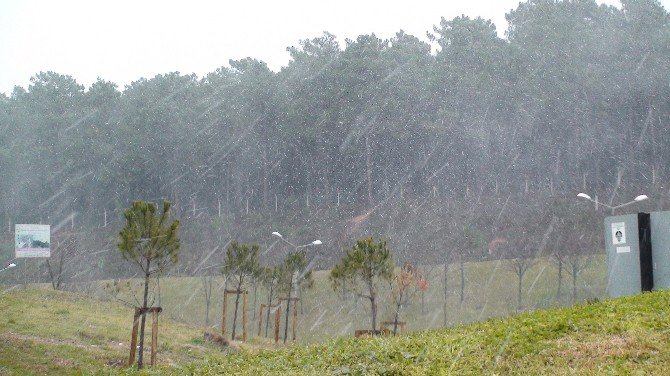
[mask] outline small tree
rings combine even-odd
[[[466,278],[465,277],[465,262],[471,260],[477,256],[481,256],[482,247],[484,243],[484,239],[480,232],[474,228],[469,227],[462,230],[457,239],[456,247],[458,256],[460,275],[460,303],[463,303],[464,299]]]
[[[236,322],[238,311],[240,296],[242,292],[242,288],[245,284],[257,277],[260,272],[259,256],[260,250],[259,246],[256,244],[251,245],[243,244],[234,241],[227,247],[226,257],[222,271],[230,279],[232,279],[236,287],[236,297],[233,318],[232,339],[235,340],[236,328]]]
[[[371,237],[366,239],[358,240],[342,259],[339,264],[335,265],[330,274],[330,280],[334,291],[337,291],[346,281],[348,289],[358,296],[369,300],[371,305],[371,321],[373,334],[377,332],[377,308],[378,286],[382,280],[389,281],[393,278],[393,272],[394,266],[392,254],[383,240],[376,241]]]
[[[537,263],[537,257],[541,256],[546,248],[553,232],[557,224],[557,217],[550,215],[543,216],[545,217],[517,219],[513,226],[508,229],[507,233],[511,235],[507,240],[506,248],[504,247],[510,269],[517,275],[518,282],[517,289],[517,310],[522,309],[522,286],[523,278],[528,270]]]
[[[60,289],[67,270],[67,265],[71,260],[75,253],[77,245],[76,235],[74,233],[66,231],[62,231],[54,236],[55,249],[50,259],[46,259],[46,263],[53,289],[58,290]],[[55,265],[51,265],[53,260],[55,260]]]
[[[520,245],[517,243],[515,248],[514,257],[509,259],[509,267],[517,275],[517,308],[519,311],[522,307],[522,300],[523,296],[522,291],[522,282],[526,273],[536,262],[533,249],[526,245]]]
[[[271,267],[263,267],[260,272],[258,280],[267,292],[267,306],[268,308],[265,320],[265,335],[267,338],[269,329],[270,315],[271,307],[275,297],[277,283],[278,283],[281,271],[281,266],[273,266]],[[259,320],[263,320],[263,318],[259,316]]]
[[[214,277],[210,274],[204,274],[200,276],[202,284],[205,301],[205,326],[208,327],[209,325],[209,312],[210,310],[212,293],[214,281]]]
[[[590,252],[597,247],[597,240],[594,239],[593,234],[598,232],[597,228],[595,224],[599,222],[595,216],[595,212],[581,212],[577,216],[573,213],[565,213],[564,217],[558,222],[556,238],[560,238],[561,241],[556,243],[561,245],[556,247],[554,251],[556,261],[560,256],[561,262],[559,265],[559,287],[561,283],[562,269],[565,267],[570,274],[572,281],[572,292],[571,296],[573,304],[576,300],[577,294],[577,280],[578,276],[588,265]]]
[[[298,250],[289,253],[284,261],[280,266],[278,273],[278,286],[281,292],[285,294],[290,298],[293,292],[296,292],[303,288],[312,288],[314,283],[312,275],[312,271],[307,269],[307,263],[305,250]],[[287,301],[285,317],[285,324],[284,343],[286,343],[288,334],[289,308],[291,301]]]
[[[395,283],[392,289],[392,295],[394,306],[394,319],[393,334],[396,335],[401,309],[408,304],[414,295],[419,291],[423,292],[428,289],[428,282],[421,272],[413,265],[409,263],[405,263],[395,277]]]
[[[170,220],[169,213],[172,204],[168,201],[164,201],[162,213],[157,213],[155,203],[141,201],[135,201],[124,213],[125,225],[119,234],[118,248],[124,259],[135,262],[143,272],[144,278],[144,286],[140,332],[138,363],[138,370],[143,367],[143,351],[146,316],[148,305],[148,295],[150,279],[153,277],[157,278],[168,266],[177,262],[180,248],[180,240],[178,235],[179,225],[179,220]]]
[[[593,232],[588,233],[584,230],[575,229],[573,236],[569,236],[564,249],[565,259],[565,263],[571,276],[572,288],[572,294],[571,296],[573,304],[577,298],[577,280],[580,273],[587,268],[590,260],[589,255],[591,251],[595,248],[595,242],[593,238]]]
[[[557,248],[552,251],[551,256],[551,260],[556,264],[557,268],[557,282],[556,295],[555,299],[560,301],[562,292],[563,272],[566,256],[562,248]]]

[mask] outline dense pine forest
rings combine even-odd
[[[642,192],[652,199],[629,210],[661,210],[669,207],[670,142],[670,14],[655,0],[623,0],[621,8],[595,4],[593,0],[529,0],[507,14],[508,28],[501,34],[490,21],[465,15],[426,26],[430,43],[401,31],[386,41],[370,33],[342,43],[328,32],[288,48],[292,60],[277,73],[255,57],[231,62],[202,77],[174,72],[140,79],[123,88],[101,78],[86,89],[65,72],[38,72],[28,86],[0,96],[0,218],[5,239],[2,252],[10,259],[13,223],[51,223],[54,242],[63,241],[61,251],[76,253],[91,277],[126,273],[115,249],[122,211],[132,200],[170,200],[183,224],[183,253],[175,272],[202,273],[206,266],[219,264],[228,240],[259,242],[264,250],[278,243],[269,234],[276,229],[300,245],[321,238],[319,265],[328,268],[357,237],[368,235],[388,238],[398,260],[424,263],[487,258],[499,255],[598,253],[601,237],[601,217],[611,213],[575,197],[583,191],[613,206]],[[281,253],[263,251],[263,258],[272,259]],[[82,271],[69,270],[69,278],[80,276]],[[62,237],[76,235],[76,242],[58,239]]]

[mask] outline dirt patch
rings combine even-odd
[[[127,365],[127,360],[121,359],[114,359],[107,361],[105,364],[110,367],[121,368],[125,368]]]
[[[30,341],[43,344],[56,345],[67,345],[76,347],[81,348],[87,348],[91,346],[72,340],[66,340],[27,335],[20,334],[9,332],[4,333],[0,333],[0,338],[10,340]]]
[[[613,335],[601,338],[591,340],[587,339],[582,340],[570,338],[561,339],[557,341],[559,348],[565,348],[558,351],[560,356],[569,359],[569,363],[584,363],[588,364],[597,362],[605,358],[615,357],[630,356],[639,357],[643,355],[649,355],[658,354],[657,350],[640,344],[639,341],[631,337],[623,335]]]
[[[54,364],[58,366],[68,368],[72,368],[76,365],[74,361],[66,359],[60,358],[54,358],[53,361]]]

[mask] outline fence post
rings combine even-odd
[[[130,349],[129,366],[132,366],[135,360],[137,341],[138,330],[139,320],[141,309],[136,307],[135,310],[133,322],[132,332],[131,336]]]
[[[246,324],[247,322],[247,290],[243,290],[243,304],[242,317],[243,341],[246,342],[247,338]]]
[[[158,318],[159,308],[153,308],[152,311],[153,312],[152,319],[152,338],[151,361],[151,366],[154,367],[156,366],[157,342],[158,330]]]
[[[225,337],[226,320],[227,306],[227,294],[224,289],[223,307],[222,322],[221,328],[222,332],[222,336]]]
[[[275,340],[275,344],[278,343],[279,339],[279,329],[281,310],[281,305],[276,306],[275,314],[274,333]]]

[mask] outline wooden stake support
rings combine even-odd
[[[263,303],[260,304],[259,313],[258,336],[261,336],[263,319],[263,314],[264,310],[267,306],[269,310],[270,310],[274,308],[276,312],[275,311],[275,316],[281,312],[280,308],[279,310],[280,304],[270,305],[268,305]],[[278,332],[277,323],[275,323],[275,332],[279,333]],[[275,342],[279,339],[277,338],[276,337]]]
[[[151,366],[154,367],[156,366],[157,347],[158,329],[158,313],[155,309],[152,312],[152,336],[151,359]]]
[[[238,293],[238,290],[225,289],[224,292],[223,304],[222,313],[222,323],[221,328],[222,332],[222,336],[225,337],[226,333],[226,326],[227,306],[228,294],[238,294]],[[247,289],[239,291],[242,295],[243,300],[242,309],[242,329],[243,331],[242,340],[245,341],[247,340],[247,334],[246,329],[247,319],[246,315],[247,307]]]
[[[297,306],[298,300],[294,300],[293,303],[293,316],[292,339],[295,343],[296,339],[296,335],[297,319]]]
[[[246,324],[247,322],[247,292],[245,289],[243,292],[243,299],[242,316],[243,336],[243,341],[246,342],[247,338]]]
[[[137,307],[135,308],[131,338],[130,347],[129,366],[132,366],[135,360],[137,341],[139,322],[141,309]]]
[[[139,321],[142,315],[151,312],[152,314],[152,324],[151,347],[151,365],[152,367],[156,366],[157,360],[156,361],[157,349],[158,327],[158,314],[162,312],[162,307],[149,307],[145,309],[137,307],[135,308],[130,346],[129,365],[130,367],[135,361],[137,346],[137,340],[139,325]]]
[[[278,343],[279,339],[279,330],[281,313],[281,309],[278,307],[275,311],[275,324],[274,328],[275,344]]]
[[[380,330],[389,330],[392,334],[393,332],[394,321],[382,321],[380,324]],[[397,324],[398,329],[399,329],[398,333],[403,333],[405,329],[406,323],[407,322],[402,321],[398,321]]]

